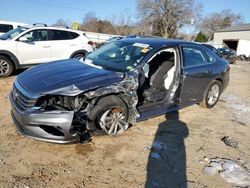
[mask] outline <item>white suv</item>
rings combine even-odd
[[[0,21],[0,35],[1,35],[11,30],[21,26],[27,25],[29,24],[17,22],[4,21]]]
[[[84,57],[86,53],[93,51],[93,42],[88,39],[85,35],[84,32],[62,28],[42,26],[34,25],[36,26],[25,26],[19,27],[8,32],[0,36],[0,77],[5,77],[10,75],[13,71],[15,69],[23,68],[38,64],[62,59],[75,58],[79,58]]]

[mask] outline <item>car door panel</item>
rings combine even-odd
[[[181,95],[181,103],[183,106],[190,105],[196,103],[197,103],[202,99],[204,91],[205,91],[208,85],[213,79],[213,75],[209,66],[203,65],[205,66],[194,67],[184,68],[183,73],[183,83]]]
[[[48,30],[44,29],[35,29],[33,30],[28,32],[23,35],[27,40],[28,41],[21,41],[17,40],[17,48],[18,58],[21,64],[35,64],[48,62],[52,59],[50,59],[51,49],[50,41],[48,41]]]
[[[50,60],[50,46],[48,43],[48,41],[27,42],[20,42],[20,40],[17,44],[18,58],[21,64],[35,64],[49,62]]]
[[[51,60],[53,60],[68,59],[74,51],[78,51],[76,50],[78,49],[76,44],[72,44],[72,40],[60,40],[56,41],[51,41]]]
[[[204,92],[207,88],[210,83],[214,78],[214,76],[212,68],[211,63],[205,62],[198,65],[197,63],[193,63],[192,60],[193,57],[188,59],[191,61],[188,66],[183,68],[182,79],[181,104],[182,107],[186,106],[200,102],[202,100]],[[194,49],[197,50],[201,50],[199,49]],[[184,60],[182,61],[185,61],[185,57]]]
[[[70,32],[58,30],[52,30],[50,31],[51,39],[51,60],[53,60],[68,59],[71,55],[71,54],[79,49],[77,44],[77,40],[73,39],[73,37]]]

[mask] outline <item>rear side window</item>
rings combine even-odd
[[[184,62],[184,67],[190,67],[200,65],[207,63],[207,58],[205,54],[204,56],[204,54],[200,49],[193,47],[183,47],[182,50],[183,48]]]
[[[5,33],[13,29],[13,26],[12,25],[4,24],[0,24],[0,31],[1,33]]]
[[[73,32],[58,30],[51,30],[51,40],[69,40],[77,38],[79,35],[79,34]]]

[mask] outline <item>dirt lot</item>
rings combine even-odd
[[[63,145],[53,144],[37,141],[23,137],[17,131],[10,117],[10,107],[8,97],[15,76],[0,80],[0,187],[145,187],[186,187],[186,183],[190,187],[221,187],[225,188],[233,186],[218,174],[212,175],[204,174],[203,169],[209,159],[216,157],[227,158],[249,167],[250,161],[250,63],[242,62],[231,66],[231,80],[229,86],[216,106],[209,110],[196,105],[180,111],[178,118],[176,113],[166,117],[162,116],[139,123],[130,128],[126,133],[117,137],[101,136],[94,138],[92,143],[82,145],[78,144]],[[227,146],[221,140],[225,135],[238,141],[238,149]]]

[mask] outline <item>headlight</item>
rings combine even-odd
[[[84,95],[72,96],[66,96],[56,95],[50,96],[52,95],[48,95],[46,96],[40,97],[37,101],[36,106],[42,107],[43,109],[48,110],[65,110],[76,111],[80,111],[85,110],[89,103]]]

